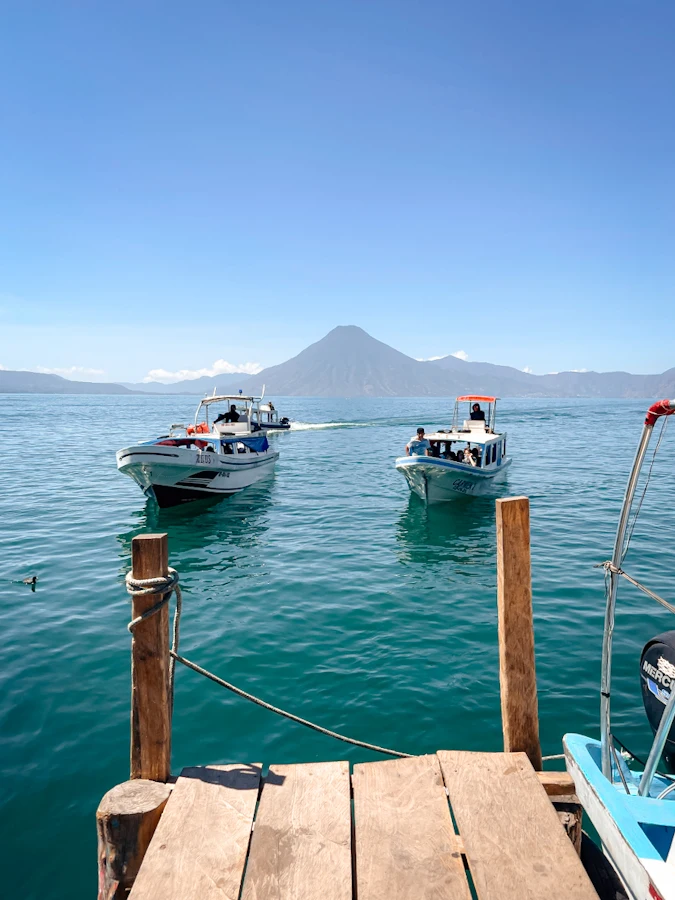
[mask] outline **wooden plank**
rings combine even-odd
[[[542,764],[539,731],[532,606],[529,507],[528,497],[503,498],[496,501],[497,526],[498,626],[500,661],[500,687],[504,751],[525,751],[535,769],[540,771]]]
[[[174,787],[130,894],[131,900],[238,900],[259,787],[261,766],[256,764],[214,766],[184,769]]]
[[[356,765],[352,779],[354,799],[357,895],[360,900],[469,900],[471,896],[452,822],[437,756],[421,756],[410,758]]]
[[[265,779],[254,830],[241,900],[352,900],[351,825],[351,807],[348,763],[343,761],[294,765],[271,766]]]
[[[575,795],[575,787],[573,779],[569,773],[556,771],[544,772],[540,771],[536,773],[540,783],[549,797],[554,798],[559,797],[563,797],[567,798]]]
[[[130,777],[166,782],[170,774],[171,744],[171,714],[168,683],[169,645],[169,619],[168,604],[154,614],[134,627],[132,641],[132,689]],[[168,539],[166,533],[139,535],[132,539],[132,574],[134,578],[143,579],[166,576],[168,571]],[[132,599],[132,619],[138,617],[160,601],[160,595],[133,594]]]
[[[464,841],[466,855],[479,900],[597,900],[597,896],[570,841],[561,826],[556,812],[525,755],[521,753],[474,753],[454,751],[439,751],[438,755],[458,829]]]

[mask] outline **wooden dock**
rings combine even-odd
[[[470,882],[481,900],[590,900],[597,897],[551,802],[525,754],[440,751],[434,755],[355,765],[351,778],[347,761],[271,766],[263,779],[260,765],[230,765],[185,769],[175,784],[131,892],[132,900],[353,900],[471,900]]]
[[[580,860],[581,810],[568,774],[541,772],[531,600],[528,499],[514,498],[497,502],[497,541],[500,678],[505,752],[487,753],[441,750],[433,754],[353,765],[342,761],[288,765],[232,764],[187,768],[174,780],[170,778],[171,722],[167,606],[157,602],[157,594],[133,596],[132,687],[131,779],[106,793],[97,813],[99,844],[99,900],[451,900],[598,900]],[[168,577],[167,535],[135,537],[131,548],[134,579]]]

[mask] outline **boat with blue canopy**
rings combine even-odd
[[[200,401],[193,425],[173,424],[167,434],[117,451],[116,457],[118,470],[132,478],[149,498],[153,498],[161,508],[209,497],[226,497],[239,492],[273,473],[279,453],[270,447],[265,431],[258,427],[253,414],[254,398],[236,398],[239,402],[235,405],[231,396],[214,396]],[[224,406],[222,412],[209,422],[211,406],[219,403]]]

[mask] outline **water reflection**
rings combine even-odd
[[[270,483],[261,482],[230,498],[211,498],[161,510],[151,500],[131,515],[134,521],[129,529],[117,535],[122,566],[125,571],[129,564],[132,539],[140,533],[168,532],[170,561],[177,569],[179,560],[184,571],[198,571],[210,566],[216,569],[231,567],[260,544],[269,527],[269,513],[272,496]]]
[[[427,565],[439,565],[449,561],[464,566],[477,563],[494,556],[495,535],[494,520],[494,500],[490,498],[460,498],[449,503],[426,505],[412,494],[397,523],[398,558],[404,564],[423,563]]]

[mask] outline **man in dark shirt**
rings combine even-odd
[[[239,421],[239,415],[236,409],[236,405],[232,404],[228,412],[223,414],[222,412],[214,421],[214,424],[222,421],[228,423],[235,423]]]
[[[472,410],[470,416],[471,420],[481,421],[485,421],[485,413],[481,409],[479,403],[473,403]]]

